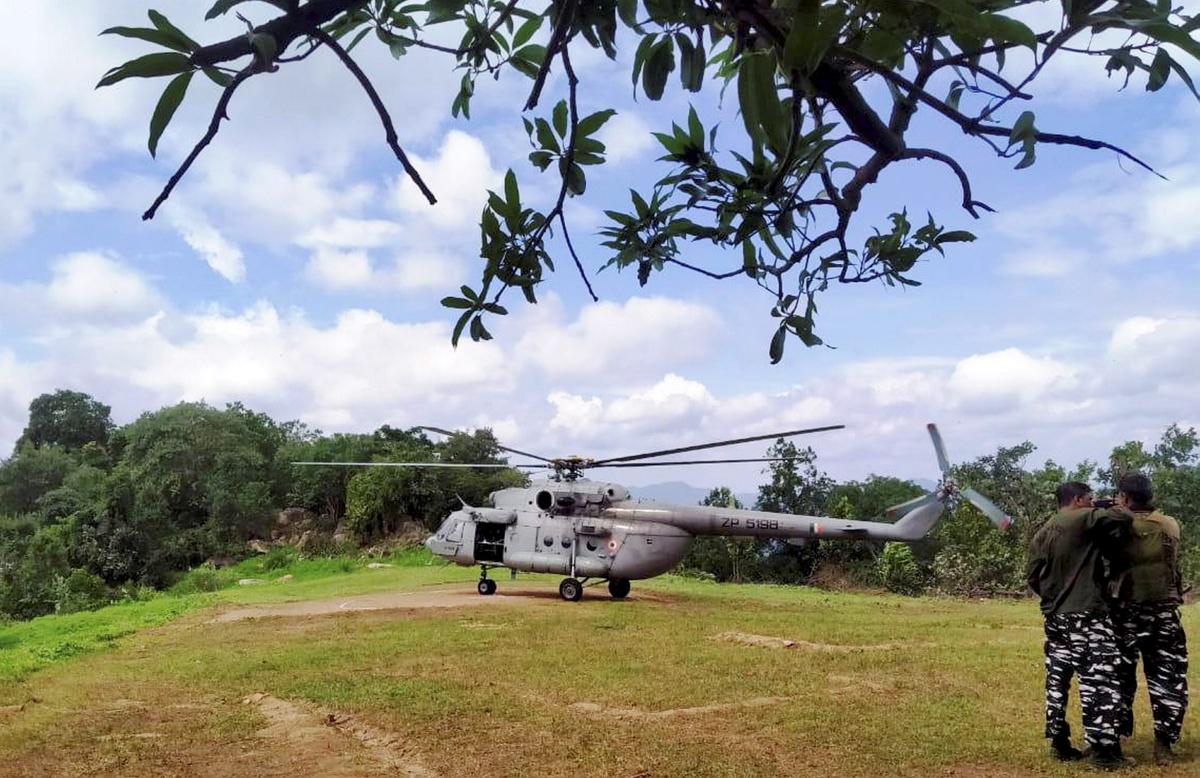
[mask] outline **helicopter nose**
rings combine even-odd
[[[430,535],[424,542],[423,545],[432,551],[433,547],[434,535]]]

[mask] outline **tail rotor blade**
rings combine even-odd
[[[929,432],[935,451],[939,466],[943,476],[949,476],[950,466],[941,435],[937,428],[936,424],[931,423],[926,426]]]
[[[886,509],[884,515],[888,518],[893,518],[902,517],[913,510],[937,499],[937,496],[933,494],[925,494],[899,504],[890,507]]]
[[[1012,518],[1008,515],[992,501],[977,491],[971,488],[966,488],[960,492],[968,501],[982,512],[994,524],[1002,530],[1007,529],[1013,522]]]

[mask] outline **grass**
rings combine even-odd
[[[70,764],[77,773],[140,774],[169,759],[242,760],[246,749],[263,747],[253,733],[263,724],[236,702],[256,690],[349,713],[386,731],[401,733],[429,765],[445,775],[770,775],[821,772],[828,775],[1075,775],[1079,769],[1048,762],[1041,733],[1041,619],[1031,601],[984,601],[837,593],[794,587],[721,585],[674,577],[635,583],[635,600],[616,603],[592,589],[581,604],[558,602],[549,578],[532,578],[541,595],[507,608],[475,599],[471,608],[349,613],[315,618],[265,619],[213,624],[196,612],[172,625],[109,641],[113,651],[61,660],[7,688],[47,701],[0,731],[0,766],[36,776],[40,764]],[[239,569],[241,577],[294,577],[289,581],[174,597],[57,619],[64,624],[81,616],[75,635],[97,629],[138,613],[147,626],[173,617],[156,608],[263,603],[409,589],[447,581],[469,584],[475,571],[434,565],[417,551],[382,570],[315,559],[270,570]],[[849,653],[755,648],[711,639],[732,630],[838,646],[900,644],[897,648]],[[707,705],[727,705],[759,696],[783,699],[761,707],[731,707],[693,716],[587,716],[570,707],[580,702],[650,713]],[[146,746],[94,738],[123,726],[171,735]],[[1134,755],[1149,758],[1148,711],[1142,699]],[[147,707],[105,715],[103,706],[128,696]],[[171,715],[171,703],[206,705],[206,714]],[[1193,605],[1184,615],[1194,646],[1199,635]],[[1158,776],[1196,774],[1191,763],[1179,771],[1137,770]],[[1200,738],[1193,715],[1185,734],[1185,745]]]
[[[165,624],[195,609],[223,603],[254,604],[313,599],[386,591],[429,583],[469,579],[475,574],[439,563],[425,548],[406,549],[379,560],[339,558],[290,559],[285,565],[275,565],[265,556],[253,557],[223,569],[199,568],[189,572],[170,590],[143,600],[123,602],[90,612],[40,617],[29,621],[0,623],[0,701],[19,693],[14,687],[32,672],[84,655],[112,648],[136,631]],[[238,580],[259,579],[263,584],[238,587]],[[366,566],[373,561],[393,567],[373,569]]]

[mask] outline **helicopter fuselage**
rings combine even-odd
[[[452,513],[426,544],[436,554],[463,566],[483,565],[582,578],[637,580],[657,576],[676,566],[686,554],[694,537],[705,535],[773,537],[797,540],[816,538],[852,538],[911,541],[925,534],[942,510],[933,499],[934,510],[919,506],[897,524],[857,521],[706,506],[681,506],[631,498],[624,486],[581,479],[566,482],[534,482],[530,487],[506,489],[492,494],[493,507],[468,507]]]

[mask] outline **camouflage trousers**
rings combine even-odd
[[[1118,729],[1121,716],[1121,701],[1117,678],[1117,669],[1120,659],[1115,630],[1111,619],[1105,612],[1052,614],[1045,617],[1046,719],[1045,737],[1070,736],[1070,727],[1066,719],[1066,710],[1072,678],[1077,675],[1085,736],[1088,744],[1104,746],[1119,744]]]
[[[1186,636],[1181,624],[1178,605],[1166,603],[1135,603],[1122,608],[1115,616],[1122,661],[1119,670],[1119,682],[1123,705],[1121,735],[1131,735],[1133,731],[1133,704],[1138,685],[1137,672],[1139,654],[1143,662],[1156,736],[1173,744],[1179,739],[1188,702],[1187,670],[1188,666]]]

